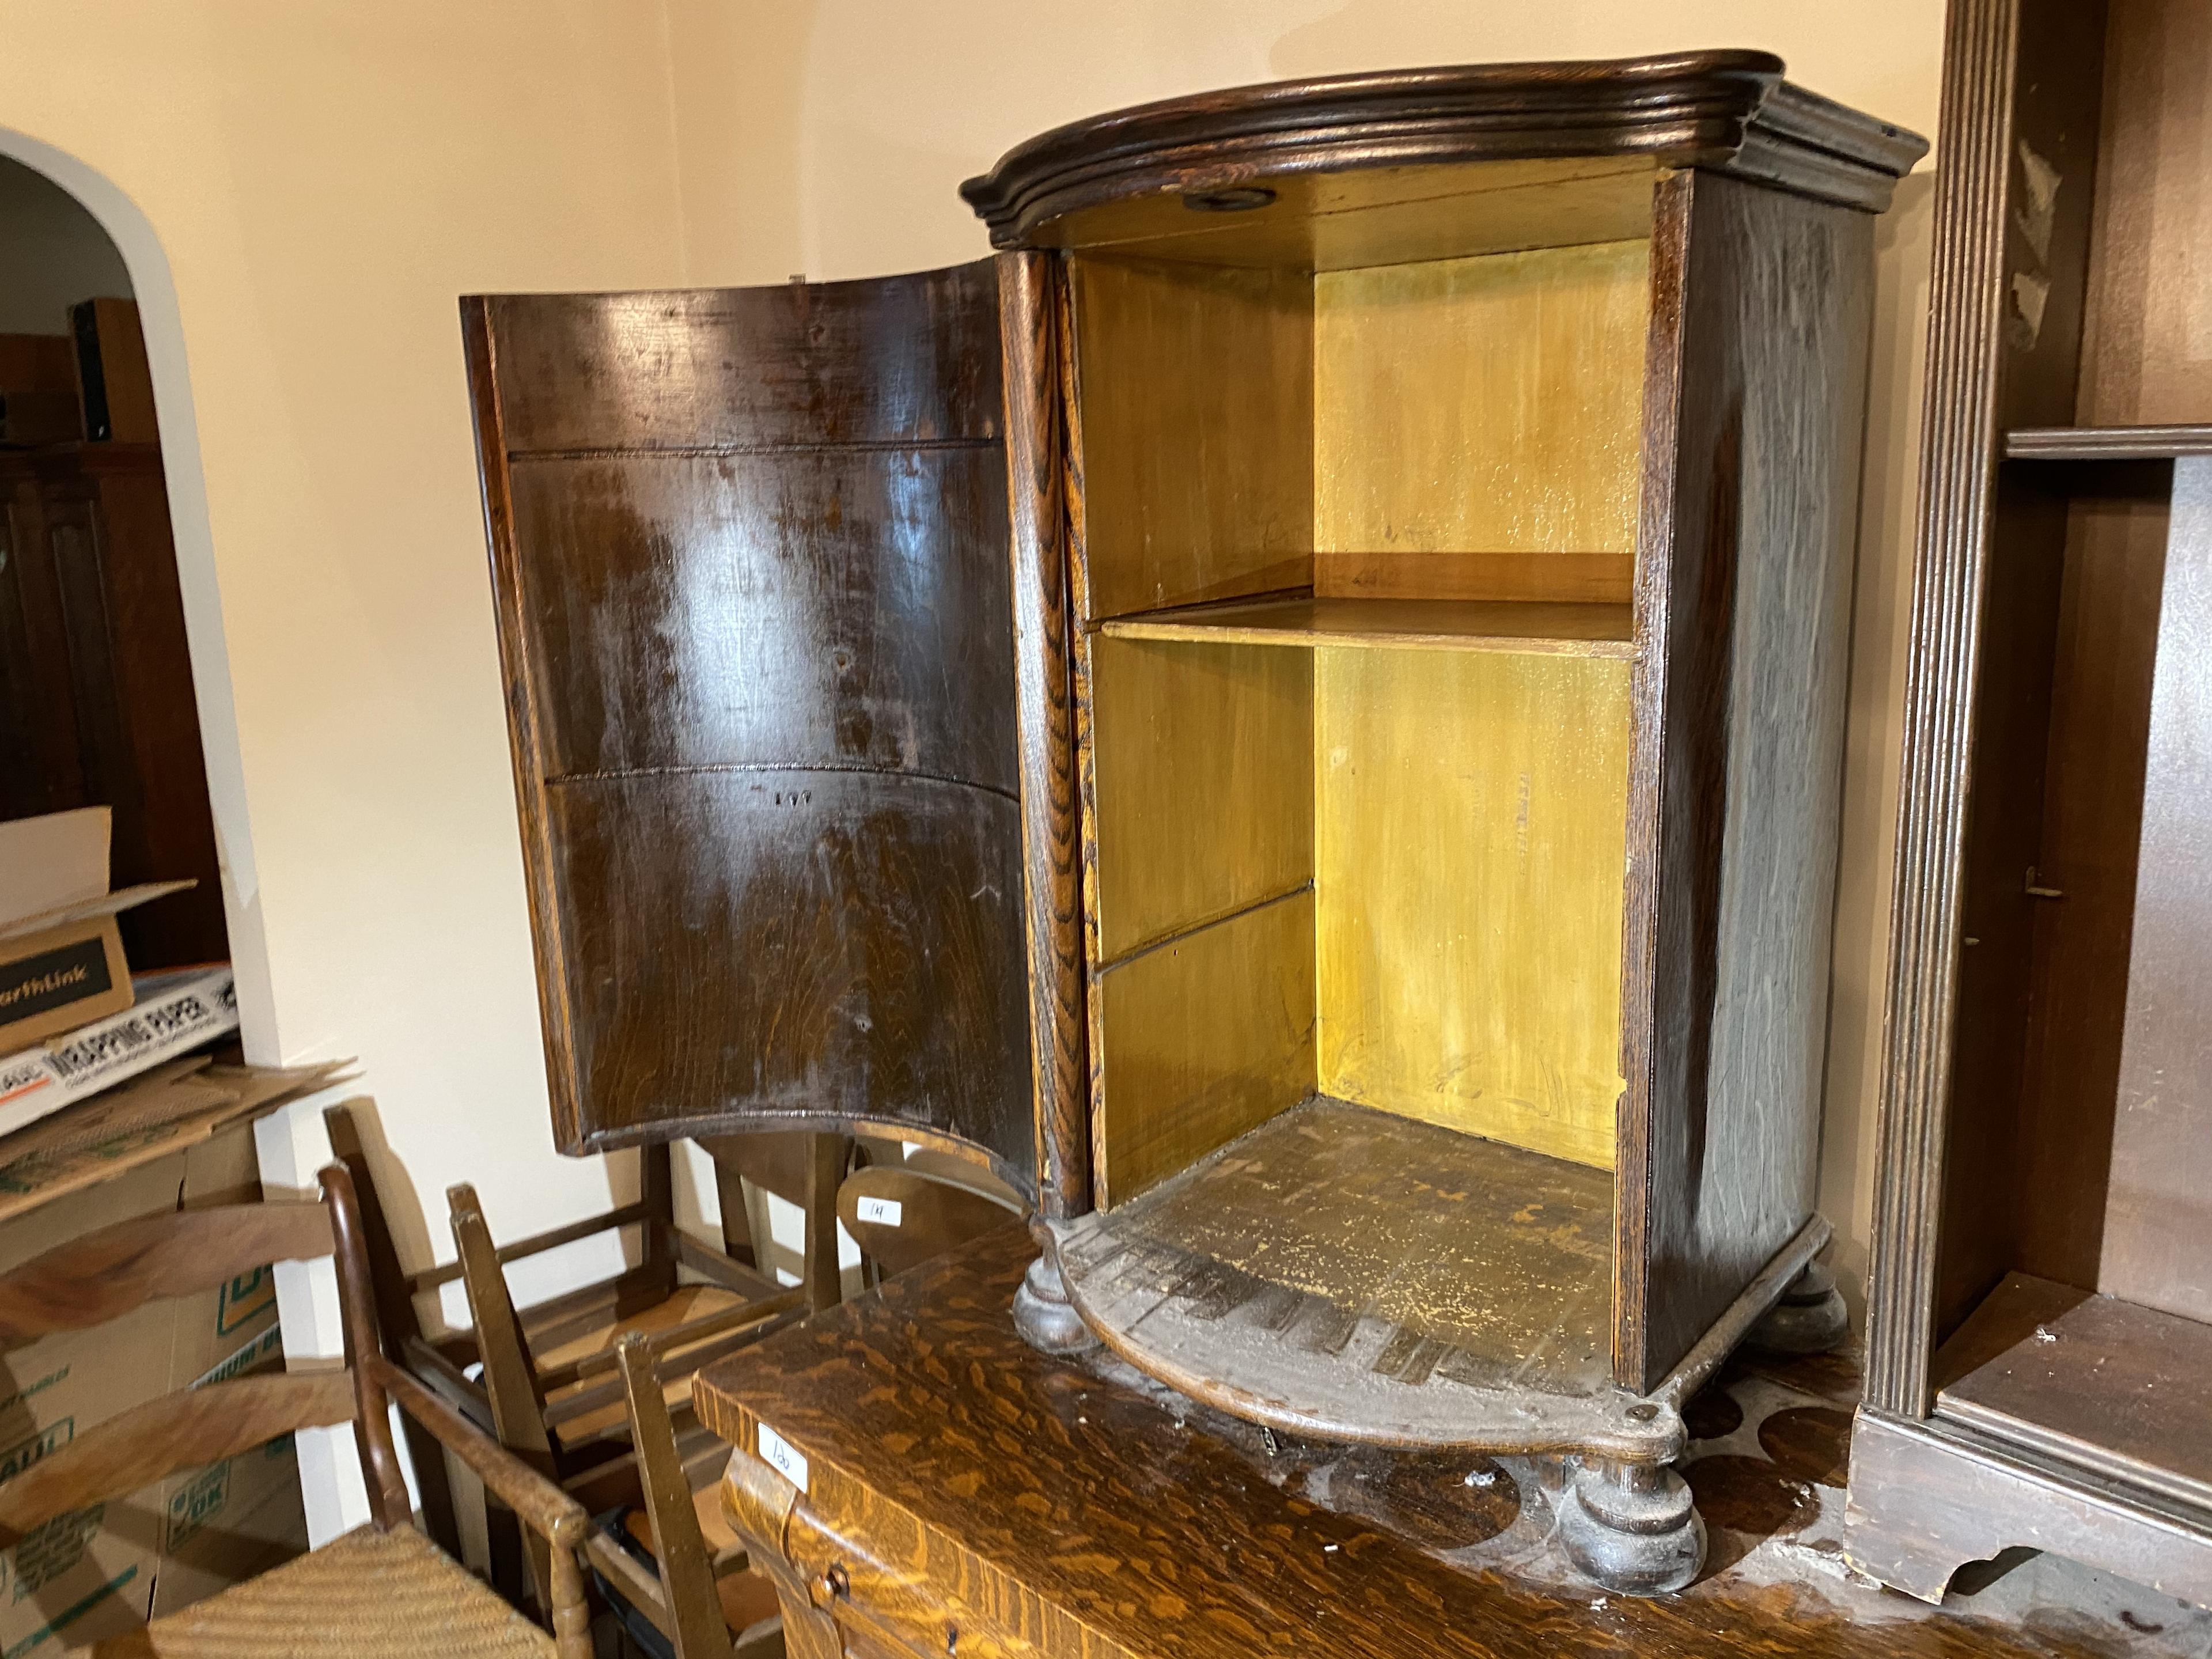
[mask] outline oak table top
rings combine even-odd
[[[1048,1358],[1018,1340],[1006,1310],[1034,1247],[1016,1223],[970,1247],[708,1368],[694,1382],[700,1418],[745,1455],[763,1450],[762,1425],[804,1460],[805,1489],[786,1534],[854,1560],[849,1596],[860,1601],[864,1582],[895,1585],[908,1607],[918,1595],[957,1658],[1024,1651],[1093,1659],[1224,1659],[1321,1651],[1392,1659],[1581,1659],[1581,1656],[1875,1656],[1907,1659],[2082,1652],[1985,1621],[1929,1612],[1866,1620],[1801,1583],[1735,1581],[1716,1571],[1684,1595],[1640,1601],[1440,1559],[1462,1492],[1471,1525],[1488,1509],[1533,1501],[1476,1469],[1441,1486],[1425,1460],[1370,1454],[1357,1474],[1334,1448],[1339,1489],[1370,1480],[1413,1495],[1393,1525],[1382,1525],[1356,1501],[1316,1501],[1316,1449],[1275,1443],[1194,1407],[1115,1366]],[[847,1577],[790,1547],[800,1579]],[[858,1639],[853,1651],[921,1651]]]

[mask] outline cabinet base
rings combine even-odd
[[[1064,1356],[1087,1352],[1101,1346],[1099,1340],[1073,1307],[1054,1254],[1050,1249],[1032,1261],[1012,1301],[1012,1318],[1018,1334],[1033,1349],[1048,1354]]]
[[[1749,1346],[1786,1356],[1829,1352],[1842,1346],[1849,1334],[1849,1318],[1844,1301],[1825,1266],[1818,1261],[1809,1263],[1788,1286],[1777,1304],[1753,1326],[1747,1340]]]
[[[1929,1601],[1940,1601],[1958,1568],[2018,1546],[2047,1549],[2175,1597],[2212,1607],[2212,1514],[2128,1491],[2118,1483],[2014,1448],[1978,1431],[1939,1419],[1910,1420],[1862,1407],[1851,1446],[1844,1548],[1850,1565],[1890,1587]]]
[[[1591,1459],[1571,1474],[1559,1506],[1559,1539],[1577,1568],[1599,1585],[1621,1595],[1647,1595],[1670,1593],[1690,1585],[1704,1565],[1707,1534],[1684,1478],[1668,1465],[1615,1463]]]

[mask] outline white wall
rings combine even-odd
[[[92,214],[67,191],[33,168],[0,158],[0,333],[61,335],[69,332],[68,307],[94,297],[131,298],[133,293],[121,253]]]
[[[606,1206],[608,1168],[553,1155],[456,301],[472,290],[676,285],[684,274],[665,42],[658,3],[611,0],[386,0],[377,6],[293,5],[246,0],[16,0],[0,13],[0,149],[64,178],[118,235],[146,310],[252,1058],[269,1061],[355,1055],[430,1222],[416,1243],[445,1247],[443,1188],[474,1179],[495,1231],[513,1236]],[[297,1109],[264,1139],[272,1176],[303,1183],[323,1152],[313,1113]],[[310,1481],[319,1531],[334,1523],[334,1486]],[[304,1351],[313,1325],[289,1296],[288,1335]]]
[[[600,1208],[630,1170],[552,1154],[455,299],[465,292],[768,283],[914,269],[981,255],[986,241],[954,187],[1040,128],[1145,97],[1288,75],[1414,63],[1626,53],[1723,44],[1771,46],[1808,85],[1928,131],[1935,118],[1941,0],[1809,7],[1790,0],[512,0],[305,7],[259,0],[13,0],[0,14],[0,149],[68,185],[117,237],[147,317],[251,1053],[264,1060],[357,1056],[395,1157],[387,1170],[428,1212],[402,1243],[444,1255],[443,1188],[472,1179],[495,1232],[513,1236]],[[1825,1203],[1845,1232],[1845,1269],[1863,1261],[1872,1066],[1882,957],[1929,196],[1923,181],[1886,225],[1858,629]],[[324,1153],[313,1110],[295,1108],[263,1137],[270,1177],[302,1183]],[[310,1476],[318,1531],[338,1523],[338,1463]],[[333,1349],[292,1283],[287,1340]],[[523,1290],[602,1265],[568,1255]]]

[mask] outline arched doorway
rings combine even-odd
[[[199,876],[203,890],[147,907],[134,964],[174,966],[220,949],[234,965],[246,1057],[271,1063],[279,1059],[229,678],[182,330],[167,259],[148,220],[116,185],[83,162],[27,136],[0,129],[0,221],[9,228],[9,295],[0,305],[0,359],[36,383],[8,391],[68,391],[67,398],[16,400],[40,421],[0,450],[9,559],[0,573],[0,652],[10,657],[0,711],[1,817],[88,804],[114,808],[118,881]],[[83,357],[109,357],[98,395],[86,395]],[[64,400],[84,424],[70,434],[51,424]],[[112,557],[76,558],[89,544]]]

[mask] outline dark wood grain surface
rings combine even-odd
[[[118,922],[134,971],[225,960],[228,952],[222,882],[161,459],[155,444],[100,443],[0,454],[0,817],[21,817],[98,805],[111,808],[111,885],[192,878],[198,885],[125,913]]]
[[[1349,1372],[1342,1392],[1377,1394],[1364,1421],[1346,1420],[1340,1437],[1366,1438],[1433,1376],[1476,1387],[1523,1386],[1540,1393],[1586,1396],[1610,1387],[1611,1184],[1605,1172],[1345,1102],[1319,1097],[1278,1115],[1173,1179],[1114,1209],[1079,1254],[1062,1248],[1063,1268],[1085,1305],[1139,1346],[1169,1343],[1176,1307],[1188,1311],[1194,1336],[1242,1342],[1252,1351],[1233,1382],[1238,1391],[1267,1393],[1268,1350],[1329,1355]]]
[[[1980,580],[1980,635],[1970,708],[1973,732],[1959,877],[1960,939],[1942,1205],[1943,1243],[1935,1279],[1932,1339],[1940,1340],[2012,1265],[2069,1278],[2095,1249],[2124,935],[2107,895],[2128,890],[2135,796],[2125,721],[2142,556],[2110,556],[2142,538],[2124,522],[2139,509],[2123,501],[2069,500],[2063,486],[2099,481],[2035,468],[1989,468],[1992,433],[1976,434],[1989,556]],[[1996,429],[2070,419],[2076,397],[2095,171],[2104,7],[2033,7],[2022,12],[2010,88],[1983,118],[2008,120],[2010,152],[1982,185],[2002,264],[1987,280],[1998,307],[1990,364]],[[2025,890],[2070,884],[2080,902],[2053,904]],[[2029,868],[2065,867],[2063,879],[2029,883]],[[2032,324],[2023,299],[2042,296]]]
[[[570,781],[549,792],[549,821],[566,860],[560,917],[578,1086],[600,1134],[651,1131],[680,1121],[690,1133],[722,1133],[749,1127],[803,1127],[881,1115],[959,1136],[992,1152],[1001,1174],[1026,1189],[1033,1152],[1021,959],[1018,806],[1006,795],[937,780],[795,768]]]
[[[1948,1416],[1908,1419],[1863,1407],[1854,1428],[1845,1559],[1886,1586],[1930,1601],[1942,1597],[1964,1564],[2007,1561],[2057,1539],[2072,1559],[2102,1568],[2162,1598],[2212,1607],[2212,1563],[2201,1541],[2203,1509],[2084,1477],[2078,1466],[2026,1451],[2016,1443]],[[2136,1632],[2164,1629],[2163,1620],[2136,1615],[2130,1626],[2060,1643],[2068,1656],[2135,1656],[2148,1645]]]
[[[2212,425],[2169,425],[2166,426],[2057,427],[2020,427],[2005,434],[2005,455],[2015,459],[2100,460],[2171,459],[2184,455],[2212,453]]]
[[[866,1257],[884,1278],[908,1272],[1004,1224],[1013,1212],[1000,1196],[895,1164],[862,1168],[844,1179],[836,1200],[838,1220]]]
[[[514,453],[816,446],[919,445],[995,440],[1003,432],[994,270],[981,263],[879,281],[714,290],[499,296],[484,302],[498,339],[501,416],[506,443]]]
[[[1079,786],[1074,760],[1073,663],[1070,637],[1068,496],[1080,489],[1068,478],[1060,352],[1066,273],[1049,255],[1026,253],[999,256],[1003,380],[1008,389],[1006,431],[1007,510],[1011,530],[1016,720],[1022,816],[1023,872],[1039,1211],[1054,1219],[1082,1213],[1091,1206],[1090,1109],[1085,1036]]]
[[[1662,183],[1654,253],[1656,319],[1646,397],[1646,477],[1636,603],[1638,734],[1632,756],[1628,903],[1624,928],[1624,1073],[1616,1230],[1623,1246],[1613,1345],[1620,1381],[1640,1393],[1665,1375],[1812,1212],[1822,1087],[1865,356],[1872,289],[1872,222],[1863,216],[1705,173]]]
[[[1566,1596],[1503,1576],[1459,1569],[1361,1514],[1338,1513],[1269,1483],[1243,1452],[1148,1395],[1026,1349],[1005,1310],[1033,1247],[1012,1226],[963,1255],[933,1264],[702,1374],[694,1388],[702,1418],[737,1445],[752,1498],[738,1506],[784,1545],[786,1580],[813,1618],[857,1630],[853,1652],[915,1654],[961,1654],[1047,1653],[1069,1659],[1239,1659],[1274,1653],[1459,1659],[1576,1659],[1630,1654],[1720,1659],[2021,1655],[2038,1650],[1979,1626],[1942,1619],[1862,1627],[1791,1587],[1650,1601]],[[809,1460],[804,1497],[751,1458],[764,1423]],[[1474,1497],[1473,1534],[1487,1514]]]
[[[2043,550],[2024,537],[2003,546],[2004,574],[1991,574],[1992,599],[2049,581],[2056,620],[2047,646],[2040,628],[1992,635],[2008,647],[1991,653],[1984,726],[2042,794],[2014,824],[1997,826],[2012,791],[1997,795],[1995,757],[1983,766],[1992,798],[1976,811],[1972,847],[2002,846],[1976,873],[1970,915],[1983,942],[1968,951],[1978,981],[2009,971],[1983,954],[2010,945],[2009,915],[2026,915],[2031,939],[2022,1005],[1983,1041],[2008,1040],[2019,1057],[1986,1084],[1961,1088],[1950,1142],[1947,1238],[1936,1302],[1940,1338],[2010,1268],[2094,1288],[2105,1244],[2147,777],[2146,757],[2166,544],[2171,467],[2148,461],[2096,468],[2045,469],[2045,484],[2075,486],[2062,495],[2063,562],[2056,573],[2041,569]],[[2000,495],[2000,530],[2020,521],[2013,505],[2031,486],[2010,482]],[[2021,619],[1992,605],[1992,629]],[[2013,690],[2039,671],[2040,696]],[[2041,716],[2041,729],[2020,732],[2021,716]],[[2002,1081],[2014,1081],[2009,1098],[1994,1094]]]
[[[2102,72],[2103,93],[2096,145],[2094,254],[2084,311],[2082,372],[2075,420],[2086,426],[2202,422],[2212,416],[2212,356],[2202,347],[2203,291],[2197,276],[2205,213],[2212,204],[2212,176],[2201,163],[2212,138],[2204,65],[2212,59],[2212,13],[2196,0],[2106,0],[2106,3],[2053,8],[2109,21],[2101,53],[2084,57]]]
[[[2194,1079],[2203,1066],[2201,737],[2191,730],[2156,761],[2155,707],[2186,709],[2203,626],[2186,576],[2168,633],[2168,490],[2203,418],[2202,356],[2183,341],[2197,267],[2190,234],[2203,200],[2203,8],[2164,1],[2070,6],[2020,0],[1954,0],[1949,9],[1918,549],[1876,1188],[1867,1396],[1855,1445],[1850,1559],[1895,1587],[1933,1597],[1962,1563],[2057,1539],[2074,1558],[2198,1601],[2212,1596],[2212,1509],[2175,1476],[2208,1433],[2191,1352],[2205,1327],[2088,1293],[2114,1273],[2130,1291],[2192,1313],[2204,1310],[2206,1137]]]
[[[1028,140],[961,189],[1002,247],[1045,236],[1056,221],[1117,201],[1170,190],[1193,194],[1251,187],[1271,177],[1385,166],[1565,155],[1645,155],[1668,166],[1717,167],[1850,206],[1881,211],[1895,183],[1927,149],[1921,138],[1784,82],[1782,60],[1763,52],[1725,51],[1614,62],[1500,64],[1380,71],[1245,87],[1175,98],[1070,124]]]
[[[465,306],[558,1143],[570,1152],[672,1134],[894,1122],[971,1143],[1025,1194],[1034,1190],[1036,1153],[1030,1065],[998,270],[989,263],[874,282],[672,294],[494,297]]]
[[[1967,717],[1975,678],[1996,411],[1984,392],[2001,357],[2000,307],[2005,226],[1999,202],[2012,160],[2007,149],[2016,25],[2014,0],[1987,0],[1948,9],[1941,142],[1947,159],[1936,183],[1929,344],[1917,550],[1899,798],[1895,892],[1887,980],[1868,1336],[1867,1403],[1903,1416],[1918,1416],[1928,1405],[1943,1160],[1960,990],[1961,867],[1971,756]]]
[[[2008,1442],[2081,1463],[2203,1509],[2212,1509],[2212,1325],[2013,1273],[1990,1294],[1938,1356],[1936,1414],[1998,1434]]]
[[[542,665],[541,762],[548,779],[761,766],[808,766],[911,773],[1015,793],[1007,610],[1004,460],[994,445],[944,449],[820,449],[708,456],[636,456],[516,462],[511,475],[521,592],[531,603],[526,623]]]

